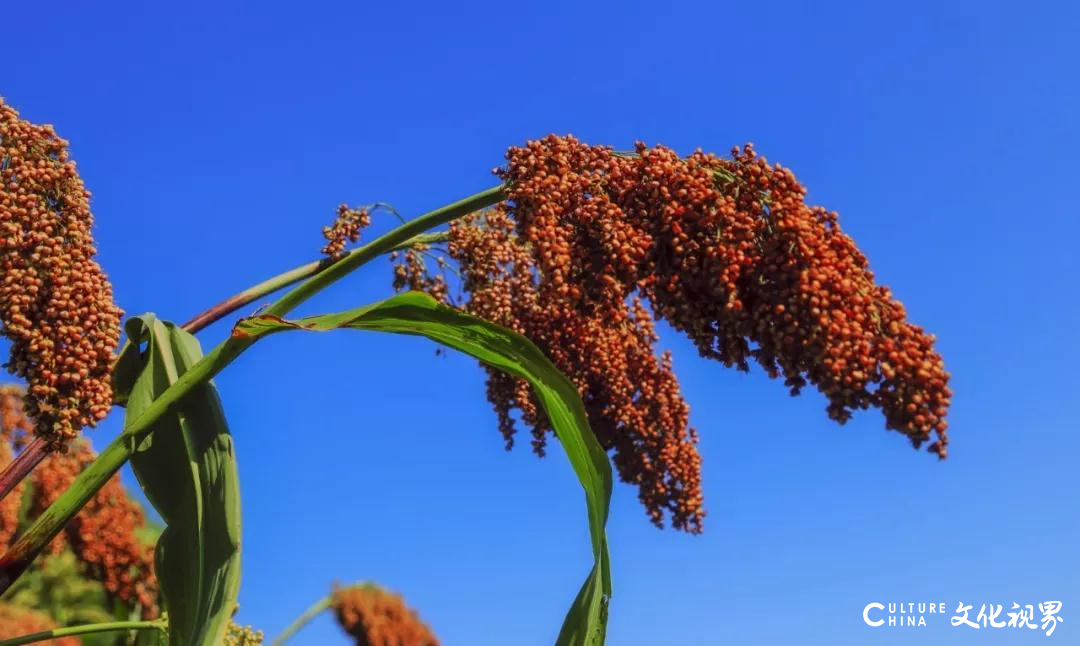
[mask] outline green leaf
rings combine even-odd
[[[156,545],[156,570],[169,623],[169,643],[178,646],[215,646],[221,642],[236,604],[240,571],[240,501],[233,445],[215,386],[210,381],[197,387],[156,422],[152,432],[136,447],[131,458],[132,467],[147,497],[166,525]],[[178,327],[148,314],[129,319],[125,328],[130,341],[118,362],[118,391],[126,393],[126,422],[137,419],[141,413],[203,355],[197,339]]]
[[[611,594],[610,567],[605,529],[612,487],[612,475],[607,456],[589,427],[584,407],[575,387],[532,342],[523,336],[439,303],[424,293],[408,292],[369,306],[345,312],[289,321],[266,315],[241,320],[233,330],[234,336],[261,337],[275,332],[292,329],[323,331],[346,328],[423,336],[470,355],[488,365],[528,381],[533,387],[585,491],[594,565],[566,617],[557,641],[559,645],[582,645],[603,644],[605,633],[608,600]]]

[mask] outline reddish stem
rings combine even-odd
[[[46,443],[40,438],[34,436],[21,453],[0,472],[0,502],[47,456]]]
[[[283,288],[318,273],[335,262],[334,258],[325,258],[295,268],[273,277],[232,296],[205,311],[184,324],[183,328],[190,333],[195,333],[242,307]]]
[[[321,272],[339,261],[342,257],[328,257],[299,266],[275,276],[235,294],[198,315],[184,324],[183,328],[193,334],[241,308],[281,289],[287,287]],[[416,244],[428,244],[447,240],[447,232],[419,234],[392,248],[394,250],[411,247]],[[345,255],[357,255],[361,250],[357,249]]]

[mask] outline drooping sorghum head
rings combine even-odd
[[[414,610],[408,608],[401,596],[384,590],[372,584],[357,585],[333,590],[331,606],[339,624],[345,632],[354,638],[357,646],[437,646],[439,641]]]
[[[699,151],[683,159],[669,149],[638,144],[631,155],[584,144],[571,137],[550,137],[507,151],[508,166],[495,172],[506,181],[509,200],[500,207],[451,224],[449,255],[459,263],[469,311],[529,336],[578,386],[601,444],[611,450],[622,480],[639,485],[639,495],[654,522],[661,524],[666,509],[677,528],[700,532],[703,515],[697,442],[668,355],[655,356],[654,316],[688,335],[703,356],[746,371],[752,359],[772,377],[782,376],[793,394],[811,383],[827,397],[829,416],[842,423],[856,410],[874,406],[883,410],[887,428],[904,433],[916,447],[928,441],[932,452],[946,457],[946,417],[951,395],[942,359],[933,349],[934,338],[906,320],[904,308],[885,287],[876,284],[865,257],[839,227],[836,214],[805,203],[805,190],[788,169],[770,165],[748,145],[726,160]],[[508,442],[514,431],[512,409],[534,430],[534,446],[541,451],[549,428],[524,383],[491,372],[487,388]],[[407,263],[398,266],[397,287],[420,285],[421,267]]]
[[[0,601],[0,639],[10,639],[57,628],[57,624],[49,616],[42,612],[6,602]],[[55,646],[78,646],[83,642],[77,637],[61,637],[37,643]]]
[[[698,152],[685,161],[663,147],[648,149],[639,144],[636,161],[643,174],[631,202],[652,225],[651,235],[660,243],[644,267],[638,283],[659,314],[694,341],[703,355],[744,369],[751,357],[773,377],[783,376],[794,395],[809,382],[827,397],[829,417],[843,424],[855,409],[881,408],[888,428],[905,434],[916,448],[930,440],[929,450],[943,459],[947,453],[946,415],[951,396],[942,358],[933,348],[934,338],[907,320],[904,308],[885,287],[876,284],[865,257],[839,227],[836,214],[805,203],[805,190],[788,169],[770,165],[751,148],[735,149],[731,162]]]
[[[153,571],[153,548],[138,538],[137,531],[146,524],[142,508],[129,497],[120,481],[119,475],[114,475],[68,524],[52,545],[53,552],[58,553],[68,545],[78,559],[85,574],[101,583],[107,592],[132,607],[138,606],[143,616],[149,618],[157,615],[157,583]],[[72,443],[67,451],[50,454],[32,473],[31,514],[36,517],[45,511],[71,484],[79,473],[94,460],[95,454],[85,439],[78,439]]]
[[[120,334],[120,311],[113,301],[112,287],[96,261],[88,193],[68,156],[67,145],[49,126],[39,126],[20,119],[17,112],[0,100],[0,332],[12,342],[8,369],[28,382],[26,406],[35,423],[35,433],[49,442],[50,448],[59,448],[83,427],[95,424],[107,414],[112,402],[110,378],[112,359]]]

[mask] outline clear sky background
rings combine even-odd
[[[815,202],[837,210],[881,278],[906,302],[911,317],[938,335],[956,391],[948,462],[913,450],[872,410],[836,428],[816,392],[795,399],[759,371],[745,375],[699,359],[689,342],[664,329],[701,440],[708,519],[702,537],[651,527],[630,485],[617,486],[610,525],[615,588],[609,644],[1020,644],[1046,641],[1043,631],[949,626],[956,604],[1063,602],[1062,622],[1047,643],[1080,643],[1078,403],[1077,206],[1080,13],[1073,2],[839,3],[549,3],[480,3],[3,3],[0,92],[30,120],[57,124],[93,193],[101,257],[124,308],[182,321],[240,288],[315,257],[337,204],[387,201],[411,216],[490,186],[505,147],[555,131],[627,149],[637,138],[688,152],[698,147],[722,153],[745,141],[796,171]],[[236,437],[244,497],[245,548],[240,620],[275,634],[336,581],[371,579],[403,593],[448,645],[550,644],[590,562],[582,493],[559,449],[540,461],[523,445],[506,454],[475,363],[460,356],[437,358],[426,340],[344,332],[274,337],[246,355],[217,380]],[[390,263],[378,261],[304,308],[311,313],[355,306],[389,295]],[[860,614],[873,601],[947,603],[948,616],[929,615],[927,628],[869,628]],[[299,635],[297,645],[346,644],[328,616]],[[99,448],[118,431],[116,416],[92,434]],[[221,323],[201,335],[207,348],[228,332]]]

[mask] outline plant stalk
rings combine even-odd
[[[335,261],[331,258],[325,258],[289,270],[251,287],[239,292],[201,313],[184,324],[183,328],[191,333],[195,333],[242,307],[283,288],[313,275],[324,269]]]
[[[331,605],[332,601],[332,595],[328,595],[311,606],[300,615],[275,638],[271,642],[271,646],[281,646]]]
[[[0,473],[0,502],[42,461],[47,454],[45,442],[41,438],[34,436],[19,454]]]
[[[183,328],[189,332],[194,334],[240,308],[268,295],[319,273],[334,264],[337,260],[329,257],[302,265],[282,273],[235,294],[198,315],[184,324]],[[410,247],[417,244],[428,244],[447,240],[446,233],[422,234],[414,236],[390,250],[396,250]],[[359,248],[347,255],[360,250]]]
[[[128,459],[159,418],[197,386],[212,378],[255,342],[255,338],[239,335],[232,335],[200,359],[121,432],[30,527],[0,559],[0,594],[7,590],[44,548]],[[420,216],[401,225],[366,245],[358,248],[338,259],[286,293],[266,310],[267,315],[283,316],[319,292],[377,256],[395,249],[427,230],[486,207],[491,206],[505,199],[504,187],[500,185]],[[260,285],[265,285],[275,280],[271,279]]]
[[[38,632],[9,639],[0,640],[0,646],[17,646],[64,637],[109,632],[141,630],[167,630],[167,622],[163,619],[156,620],[126,621],[100,623],[60,628]]]

